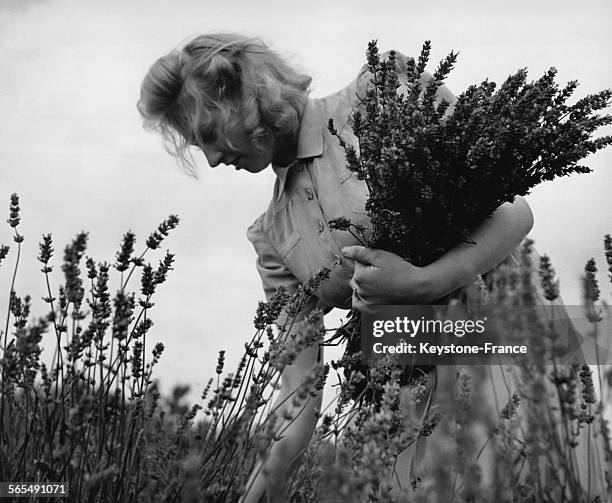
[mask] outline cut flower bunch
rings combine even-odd
[[[567,103],[578,85],[577,81],[571,81],[561,88],[555,81],[556,69],[551,68],[538,80],[528,83],[526,68],[509,76],[501,86],[487,80],[478,85],[472,85],[452,103],[438,97],[438,92],[456,62],[457,54],[452,52],[440,63],[431,77],[425,72],[431,47],[429,40],[424,43],[418,60],[407,58],[405,75],[399,75],[397,54],[392,50],[386,59],[380,59],[376,41],[371,41],[367,51],[367,67],[372,81],[352,118],[354,141],[340,135],[330,118],[329,129],[345,150],[348,168],[367,184],[369,196],[365,206],[371,221],[371,232],[369,240],[365,229],[343,217],[330,220],[331,228],[351,232],[365,246],[391,251],[417,266],[427,266],[460,242],[471,242],[470,233],[504,202],[512,202],[517,195],[524,195],[541,182],[574,173],[589,173],[591,169],[578,163],[586,156],[612,144],[612,136],[594,137],[599,129],[612,123],[612,115],[599,113],[611,104],[612,93],[609,89],[581,98],[571,105]],[[360,315],[352,309],[347,321],[328,342],[340,339],[347,339],[347,350],[342,361],[347,377],[355,370],[368,376],[368,368],[360,363]],[[361,393],[367,385],[364,381],[358,389],[360,396],[370,397],[374,395]],[[440,299],[433,304],[444,304],[448,300]]]
[[[451,52],[440,64],[430,79],[423,78],[431,47],[429,40],[424,43],[418,61],[408,58],[405,93],[399,92],[400,83],[395,52],[391,51],[387,59],[381,61],[375,40],[367,50],[368,67],[373,83],[361,99],[363,108],[352,115],[353,130],[358,142],[358,150],[340,137],[330,119],[329,131],[338,137],[345,150],[349,169],[366,182],[370,194],[366,205],[372,224],[372,237],[365,245],[393,252],[420,267],[434,261],[458,243],[468,240],[471,231],[504,202],[512,202],[517,195],[524,195],[541,182],[574,173],[588,173],[590,168],[578,164],[584,157],[611,144],[612,136],[592,137],[599,128],[612,123],[612,116],[596,113],[611,105],[612,89],[583,97],[572,105],[566,104],[579,83],[573,80],[561,89],[555,81],[556,70],[552,67],[538,80],[528,83],[525,68],[507,78],[498,90],[495,83],[487,81],[471,86],[451,104],[445,100],[436,101],[436,94],[456,62],[457,54]],[[352,224],[343,218],[331,220],[334,228],[349,230]]]

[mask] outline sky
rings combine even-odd
[[[41,234],[52,233],[58,257],[65,244],[80,230],[89,231],[89,256],[112,262],[124,232],[135,231],[140,247],[154,227],[170,214],[179,214],[181,223],[164,245],[177,255],[175,268],[156,296],[150,343],[161,341],[167,346],[157,371],[164,390],[177,383],[191,384],[197,394],[213,372],[218,350],[226,349],[229,368],[238,360],[244,343],[253,335],[252,320],[258,300],[263,297],[246,228],[264,211],[271,195],[275,176],[269,169],[256,175],[221,166],[212,170],[200,155],[197,179],[187,176],[163,148],[160,138],[143,130],[136,107],[141,81],[152,63],[187,38],[204,32],[227,31],[258,36],[313,77],[313,97],[325,96],[349,84],[363,64],[367,42],[377,38],[381,50],[396,49],[413,56],[427,38],[433,42],[432,61],[438,61],[451,50],[460,51],[459,60],[446,85],[456,93],[487,78],[499,82],[523,66],[537,79],[550,65],[558,69],[558,81],[580,80],[577,97],[612,86],[612,1],[538,0],[500,1],[488,0],[417,2],[347,0],[298,2],[274,1],[251,2],[196,0],[166,2],[159,0],[104,1],[52,0],[0,0],[0,202],[8,210],[9,194],[16,192],[21,196],[23,251],[16,287],[18,294],[32,293],[37,314],[43,314],[44,281],[35,258]],[[580,302],[579,276],[586,260],[593,256],[603,270],[602,235],[612,232],[612,148],[586,159],[595,172],[551,182],[535,189],[528,199],[536,220],[531,236],[540,252],[549,254],[560,276],[563,295],[568,304]],[[0,312],[5,312],[13,255],[0,269]],[[601,271],[602,293],[609,298],[611,285]],[[11,243],[9,228],[0,228],[0,243]],[[328,318],[328,326],[336,325],[342,311]],[[57,261],[54,285],[61,283]],[[338,356],[338,350],[327,353],[327,360]]]

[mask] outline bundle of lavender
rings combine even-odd
[[[512,201],[516,195],[524,195],[541,182],[574,173],[588,173],[591,169],[578,163],[587,155],[612,144],[612,136],[593,137],[599,128],[612,123],[612,116],[597,112],[611,105],[612,90],[605,90],[578,100],[572,105],[566,104],[579,83],[573,80],[560,89],[555,80],[556,70],[552,67],[538,80],[527,83],[527,71],[523,69],[512,75],[499,87],[487,80],[478,85],[472,85],[458,97],[450,112],[450,102],[436,100],[437,92],[456,62],[457,54],[451,52],[440,64],[428,81],[422,78],[429,59],[430,41],[424,42],[418,61],[408,58],[405,92],[401,92],[395,53],[391,52],[386,60],[381,60],[375,40],[368,45],[367,62],[373,83],[361,99],[364,112],[354,112],[353,130],[358,142],[358,150],[341,139],[330,119],[329,129],[345,150],[349,169],[368,184],[369,196],[366,205],[372,224],[371,239],[363,245],[394,252],[419,267],[429,264],[460,242],[467,241],[471,231],[503,203]],[[349,337],[349,349],[359,350],[353,334],[358,333],[358,318],[354,312],[338,334]],[[332,228],[350,231],[353,224],[344,217],[330,221]]]
[[[359,142],[359,153],[339,137],[330,119],[330,132],[338,137],[345,150],[349,168],[367,183],[370,195],[366,205],[372,224],[373,232],[369,246],[394,252],[416,265],[422,266],[431,263],[459,242],[466,240],[472,230],[504,202],[512,202],[516,195],[524,195],[541,182],[569,174],[591,172],[590,168],[577,164],[587,155],[612,144],[612,135],[593,139],[593,134],[601,127],[612,123],[612,116],[595,113],[611,105],[612,89],[583,97],[572,105],[565,104],[579,84],[573,80],[561,89],[555,81],[556,69],[551,68],[537,81],[528,83],[525,68],[510,76],[498,89],[495,83],[486,80],[479,85],[472,85],[458,97],[451,114],[446,113],[450,104],[445,99],[436,104],[436,93],[453,67],[458,55],[452,52],[441,62],[430,80],[424,85],[421,77],[429,60],[430,42],[425,42],[418,60],[408,58],[405,94],[400,92],[395,53],[390,52],[387,60],[381,62],[375,40],[368,45],[367,58],[373,84],[362,99],[365,113],[356,112],[353,116],[353,130]],[[346,221],[336,219],[333,224],[337,228],[349,228]]]

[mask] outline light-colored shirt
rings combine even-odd
[[[351,128],[351,117],[371,82],[371,76],[364,65],[355,80],[342,90],[323,99],[309,99],[302,115],[298,138],[297,159],[291,166],[283,168],[272,166],[277,176],[271,203],[267,209],[249,228],[247,234],[257,253],[257,267],[268,299],[280,285],[294,290],[300,282],[304,283],[323,266],[331,269],[330,278],[323,282],[318,294],[320,308],[333,307],[350,308],[352,293],[349,282],[353,274],[353,263],[339,255],[343,247],[361,244],[350,232],[330,229],[328,220],[339,217],[347,217],[352,223],[370,227],[370,221],[365,208],[368,193],[366,184],[347,168],[345,153],[338,140],[327,129],[329,118],[333,119],[335,127],[344,141],[356,147],[356,139]],[[454,96],[443,86],[437,95],[453,102]],[[399,70],[405,69],[405,57],[398,54]],[[431,76],[425,75],[423,80],[428,80]]]

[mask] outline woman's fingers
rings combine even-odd
[[[359,288],[362,294],[368,295],[370,294],[370,290],[368,282],[368,278],[372,269],[370,268],[372,267],[359,262],[355,262],[354,272],[350,283],[353,289]]]
[[[356,264],[359,263],[366,265],[372,265],[376,259],[376,250],[368,248],[361,246],[350,246],[342,249],[341,252],[344,257],[351,259],[356,261]]]
[[[350,280],[350,284],[352,291],[352,308],[361,311],[365,309],[368,304],[368,296],[364,294],[362,290],[360,290],[359,286],[354,278]]]
[[[358,289],[353,289],[352,304],[352,308],[361,311],[365,308],[365,303],[363,299],[360,295]]]

